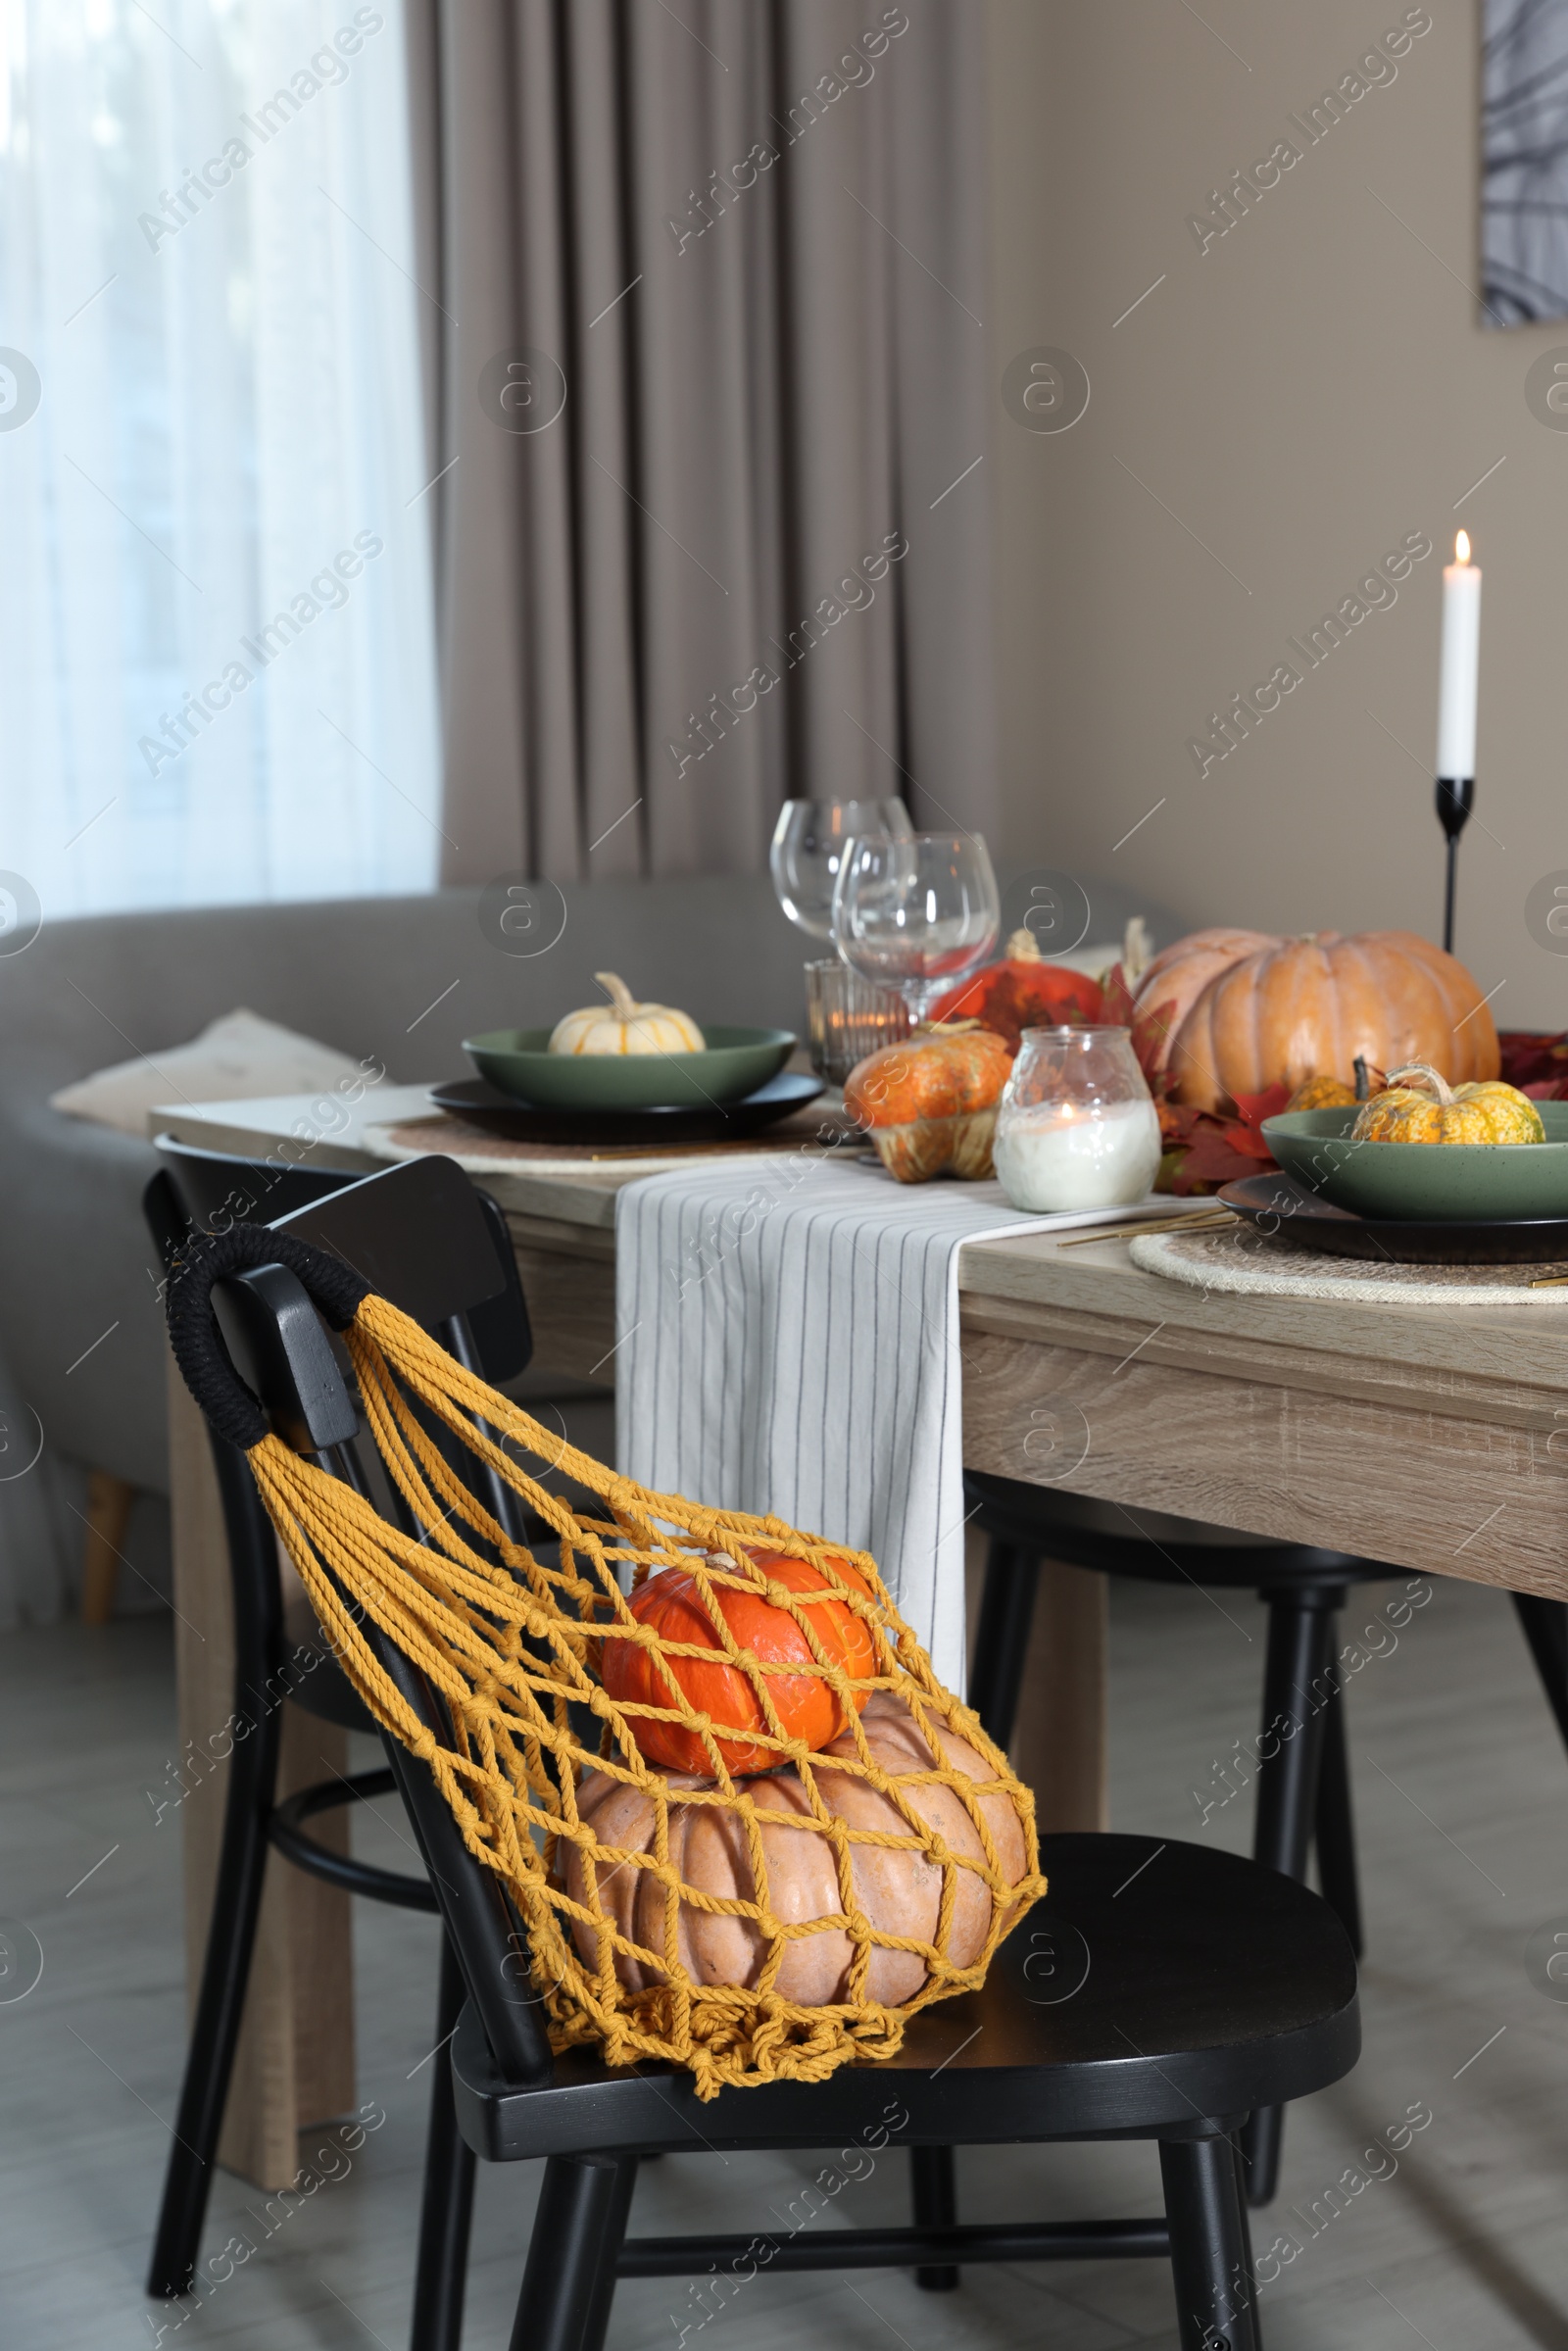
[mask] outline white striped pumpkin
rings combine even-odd
[[[686,1013],[661,1004],[638,1003],[618,975],[599,972],[594,976],[612,1000],[608,1004],[569,1012],[557,1025],[548,1044],[550,1053],[576,1055],[680,1053],[706,1051],[706,1042],[701,1030]]]

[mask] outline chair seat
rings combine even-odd
[[[625,2150],[822,2146],[896,2100],[909,2116],[898,2132],[903,2144],[979,2144],[1097,2136],[1178,2136],[1199,2118],[1232,2116],[1309,2093],[1344,2076],[1361,2045],[1354,1958],[1339,1919],[1309,1888],[1248,1860],[1190,1844],[1107,1834],[1047,1837],[1040,1847],[1051,1890],[1004,1944],[981,1990],[936,2004],[911,2020],[897,2058],[842,2068],[826,2081],[726,2089],[705,2104],[685,2070],[653,2064],[611,2070],[586,2048],[564,2052],[545,2088],[515,2089],[499,2077],[473,2008],[466,2008],[452,2046],[459,2124],[468,2144],[489,2161]]]
[[[1048,1551],[1051,1558],[1099,1572],[1129,1575],[1142,1580],[1261,1590],[1292,1584],[1343,1585],[1395,1578],[1400,1569],[1330,1548],[1273,1541],[1158,1512],[1128,1509],[1088,1496],[991,1474],[965,1472],[963,1487],[972,1517],[984,1533],[1005,1543]]]

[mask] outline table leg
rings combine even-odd
[[[114,1614],[120,1560],[136,1490],[128,1483],[96,1468],[89,1473],[87,1492],[87,1532],[83,1547],[80,1615],[82,1625],[92,1627],[108,1623]]]
[[[355,2101],[353,1984],[349,1897],[270,1857],[245,2013],[220,2150],[220,2162],[264,2189],[278,2189],[293,2181],[299,2163],[297,2132],[351,2109]],[[192,1996],[200,1975],[221,1831],[226,1773],[227,1731],[233,1712],[232,1620],[223,1521],[204,1425],[171,1359],[168,1385],[180,1754],[165,1792],[179,1803],[183,1837],[186,1974]],[[347,1767],[347,1734],[286,1704],[278,1782],[280,1796]],[[312,1828],[322,1842],[347,1836],[347,1812],[322,1815]]]
[[[1106,1764],[1106,1673],[1107,1579],[1088,1571],[1043,1558],[1012,1742],[1011,1761],[1020,1778],[1035,1790],[1038,1826],[1042,1834],[1104,1830],[1109,1826]]]

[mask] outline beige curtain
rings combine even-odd
[[[992,409],[984,331],[983,0],[407,0],[417,169],[430,490],[444,676],[446,879],[471,882],[516,866],[562,878],[756,870],[784,797],[904,792],[922,822],[985,827],[993,786],[986,445]]]

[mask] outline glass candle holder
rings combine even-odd
[[[885,1045],[900,1042],[910,1033],[911,1023],[901,995],[866,982],[836,957],[809,962],[805,966],[809,1055],[813,1071],[839,1087],[858,1061]]]
[[[1152,1187],[1162,1154],[1158,1116],[1126,1028],[1066,1026],[1024,1030],[1017,1058],[999,1104],[994,1146],[996,1171],[1010,1203],[1024,1211],[1039,1213],[1128,1205],[1143,1200]]]

